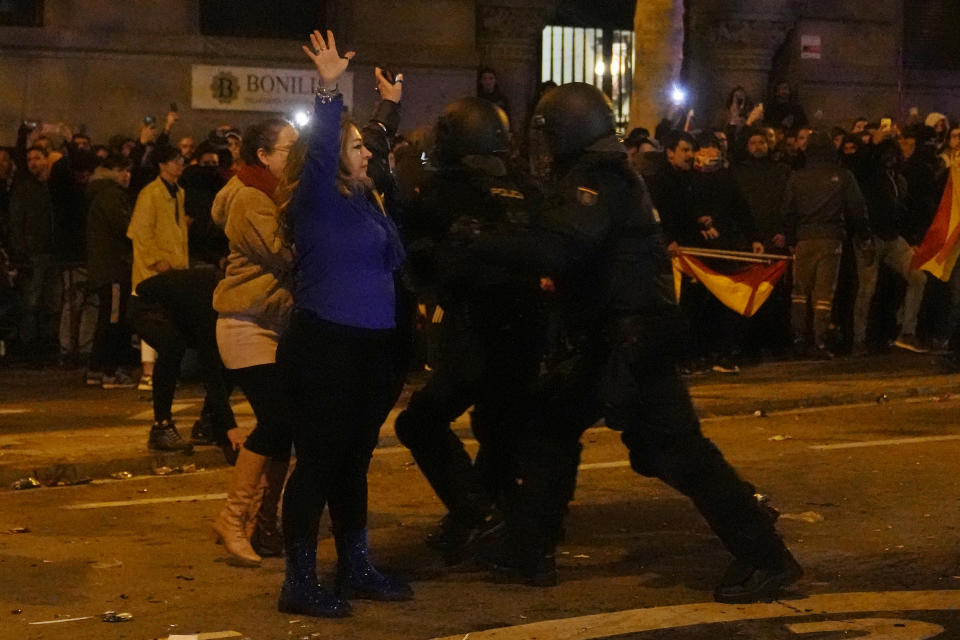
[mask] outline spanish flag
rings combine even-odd
[[[911,263],[911,269],[923,269],[944,282],[949,280],[960,253],[960,225],[960,189],[954,190],[954,184],[960,184],[960,167],[952,166],[950,173],[937,213],[922,242],[917,248]]]
[[[771,263],[756,263],[729,274],[720,273],[708,267],[699,259],[684,253],[682,249],[672,258],[676,293],[678,301],[681,295],[682,273],[699,281],[727,307],[746,317],[751,317],[765,302],[773,291],[774,286],[786,271],[790,260],[786,258],[775,260]]]

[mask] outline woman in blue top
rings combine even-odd
[[[365,171],[371,155],[356,124],[340,121],[344,103],[336,85],[354,53],[339,57],[332,32],[327,31],[327,40],[316,30],[311,36],[312,48],[303,47],[317,68],[319,79],[312,129],[306,141],[306,158],[289,202],[282,207],[295,249],[294,312],[278,348],[278,360],[296,401],[299,423],[294,435],[298,463],[286,487],[282,509],[287,569],[278,604],[280,612],[340,618],[351,613],[346,599],[405,600],[414,595],[409,585],[382,575],[369,563],[366,532],[367,496],[366,474],[380,428],[395,400],[398,345],[394,275],[405,257],[396,226],[385,213]],[[319,517],[325,504],[329,505],[338,558],[335,595],[317,585],[316,558]],[[377,69],[378,89],[385,101],[400,102],[401,85],[389,83]]]

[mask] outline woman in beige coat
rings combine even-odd
[[[223,227],[230,247],[225,277],[218,285],[212,302],[218,312],[217,339],[223,362],[250,402],[258,423],[245,442],[235,430],[227,433],[240,449],[227,500],[213,526],[217,539],[223,542],[234,563],[246,566],[259,566],[262,556],[280,556],[283,548],[277,524],[278,503],[289,463],[292,437],[290,401],[276,364],[276,349],[280,335],[287,324],[292,302],[292,255],[279,236],[277,206],[272,197],[298,134],[285,120],[271,119],[250,127],[244,134],[241,155],[244,165],[216,196],[212,211],[213,220]]]

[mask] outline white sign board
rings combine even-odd
[[[801,59],[821,59],[821,37],[818,35],[801,35]]]
[[[287,114],[302,109],[312,109],[314,94],[317,88],[317,73],[315,69],[298,68],[294,69],[201,65],[192,65],[192,108],[237,111],[261,111]],[[353,107],[353,72],[346,72],[339,80],[338,85],[347,107]]]

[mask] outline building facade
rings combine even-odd
[[[653,126],[669,107],[668,91],[676,81],[688,86],[701,126],[723,119],[722,103],[729,89],[742,84],[756,101],[764,100],[772,83],[790,81],[810,115],[819,114],[824,125],[847,124],[857,115],[903,117],[913,105],[922,112],[960,113],[960,54],[950,57],[950,47],[960,47],[960,37],[950,38],[952,21],[960,33],[960,3],[949,0],[659,0],[588,2],[584,0],[443,0],[271,1],[185,0],[116,2],[109,0],[0,0],[0,144],[12,144],[18,124],[26,119],[84,125],[96,142],[116,134],[135,135],[146,116],[160,119],[173,102],[182,113],[178,133],[200,136],[224,122],[242,127],[273,112],[288,116],[298,108],[309,107],[310,66],[300,50],[303,34],[316,25],[334,29],[342,48],[358,51],[346,91],[356,117],[364,118],[376,102],[372,68],[379,63],[406,74],[403,130],[432,123],[445,102],[474,93],[477,66],[492,65],[510,102],[514,129],[522,128],[543,69],[541,35],[546,24],[631,29],[629,10],[633,8],[634,43],[628,126]]]

